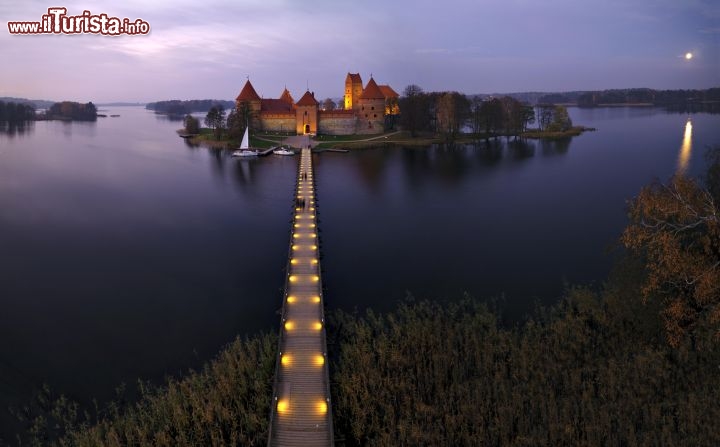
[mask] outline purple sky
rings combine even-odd
[[[360,72],[366,82],[371,72],[379,83],[390,83],[399,93],[411,82],[428,90],[456,90],[467,93],[579,90],[636,87],[667,89],[720,87],[720,1],[716,0],[360,0],[248,0],[228,1],[142,0],[66,2],[25,0],[0,4],[0,47],[1,51],[0,96],[16,96],[50,100],[149,101],[166,99],[235,98],[248,74],[260,96],[278,97],[286,85],[297,100],[308,85],[319,98],[342,96],[346,72]],[[36,21],[52,6],[66,6],[70,15],[79,15],[84,10],[133,20],[140,17],[151,24],[151,32],[148,36],[54,35],[22,36],[9,34],[6,21]],[[682,56],[690,50],[695,57],[688,61]]]

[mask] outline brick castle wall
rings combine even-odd
[[[284,114],[276,114],[262,113],[260,119],[262,130],[270,132],[286,132],[291,133],[296,131],[296,117],[294,113]]]
[[[357,121],[356,115],[350,111],[321,111],[319,115],[318,132],[322,134],[331,135],[345,135],[354,134],[356,129]]]

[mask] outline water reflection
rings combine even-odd
[[[0,121],[0,134],[6,135],[10,137],[19,136],[23,136],[26,134],[31,133],[34,129],[34,121],[30,121],[10,122]]]
[[[154,115],[156,119],[156,120],[161,121],[178,122],[182,122],[184,119],[185,115],[175,114],[168,114],[155,112]]]
[[[380,148],[357,151],[342,155],[322,154],[315,156],[319,171],[326,160],[329,164],[331,159],[341,158],[349,170],[348,174],[362,182],[371,194],[383,194],[386,189],[396,187],[396,178],[404,178],[410,190],[422,190],[429,178],[450,186],[456,186],[480,172],[487,173],[500,166],[510,167],[528,163],[539,154],[543,157],[561,157],[568,153],[572,138],[555,140],[505,139],[496,138],[476,142],[472,144],[442,145],[432,145],[424,148],[412,147],[399,149],[393,148]]]
[[[680,149],[680,153],[678,159],[678,163],[677,174],[683,174],[686,172],[689,162],[691,154],[692,144],[692,123],[690,118],[688,117],[685,127],[684,135],[682,144]]]
[[[572,141],[572,137],[565,137],[552,140],[540,140],[541,151],[543,156],[549,156],[564,155],[568,152],[570,145]]]
[[[512,151],[513,158],[517,160],[521,160],[533,157],[535,153],[535,143],[528,140],[522,139],[515,139],[507,143],[508,148]]]

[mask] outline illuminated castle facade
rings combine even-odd
[[[364,87],[359,73],[348,73],[345,82],[345,90],[342,109],[323,110],[311,91],[307,91],[296,103],[286,88],[278,99],[264,99],[259,96],[248,79],[235,101],[238,108],[245,102],[250,109],[254,128],[264,131],[290,131],[294,128],[297,134],[313,134],[317,133],[331,135],[370,134],[381,133],[384,129],[386,115],[394,115],[399,113],[398,102],[399,95],[388,85],[378,85],[372,77]]]

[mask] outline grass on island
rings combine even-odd
[[[207,147],[227,149],[237,149],[241,141],[235,138],[231,138],[225,133],[218,137],[214,133],[210,128],[201,128],[199,134],[189,138],[190,142],[194,144],[202,145]],[[280,137],[275,135],[268,137],[260,135],[250,137],[249,145],[253,148],[268,149],[279,144]]]
[[[577,136],[581,135],[584,131],[592,131],[596,129],[592,128],[587,128],[583,126],[575,126],[566,131],[550,131],[530,130],[522,133],[521,137],[525,138],[538,139],[560,139],[564,138]]]
[[[409,132],[397,132],[393,131],[382,134],[368,135],[350,135],[334,136],[326,135],[316,136],[314,139],[321,142],[316,147],[322,149],[332,148],[341,149],[358,149],[375,148],[381,146],[401,146],[405,147],[414,146],[426,146],[441,141],[433,136],[424,136],[411,137]]]
[[[442,136],[429,132],[423,132],[413,136],[408,131],[391,131],[383,134],[367,135],[318,135],[312,138],[317,142],[316,149],[364,149],[382,147],[424,147],[434,144],[443,144],[447,142]],[[240,144],[239,140],[229,138],[226,134],[219,137],[215,136],[210,128],[201,128],[199,134],[190,138],[191,143],[217,148],[236,149]],[[576,126],[567,131],[559,132],[532,130],[521,133],[520,138],[543,139],[558,139],[577,136],[586,131],[595,129],[580,126]],[[264,149],[280,145],[285,137],[293,135],[292,133],[269,132],[250,135],[250,146],[255,148]],[[470,144],[484,139],[502,137],[506,135],[469,134],[458,134],[452,142],[456,144]]]
[[[445,144],[446,140],[440,135],[433,133],[423,132],[413,136],[408,131],[401,131],[371,136],[357,135],[340,136],[336,137],[330,136],[319,136],[314,139],[321,142],[317,147],[322,149],[327,148],[358,149],[374,148],[383,146],[404,147],[424,147],[434,144]],[[531,130],[521,133],[520,138],[545,139],[558,139],[577,136],[586,131],[595,129],[577,126],[565,132],[554,132]],[[471,133],[465,133],[454,136],[456,137],[451,141],[455,144],[471,144],[485,139],[505,137],[517,137],[512,135],[499,134]]]

